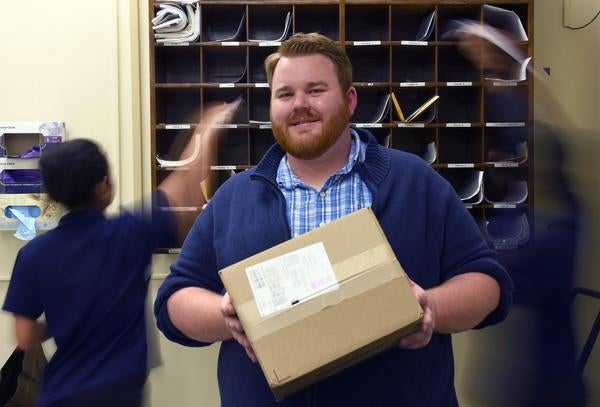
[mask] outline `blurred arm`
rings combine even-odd
[[[210,175],[210,166],[215,162],[217,153],[217,140],[222,129],[215,126],[230,122],[240,102],[235,102],[227,104],[215,105],[208,108],[205,114],[196,128],[188,144],[182,153],[180,157],[191,157],[198,142],[200,146],[199,153],[193,162],[183,169],[174,171],[157,187],[166,195],[171,207],[202,207],[206,202],[208,198],[203,191]],[[183,241],[187,232],[197,216],[194,212],[176,211],[174,215],[176,219],[179,241]]]

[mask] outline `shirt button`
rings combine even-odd
[[[320,227],[325,225],[325,222],[321,222],[319,225]]]
[[[320,195],[323,199],[325,197],[326,193],[324,192],[320,192]]]

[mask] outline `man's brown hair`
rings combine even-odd
[[[339,83],[343,92],[345,92],[352,86],[352,67],[349,59],[344,50],[331,39],[318,33],[297,33],[284,42],[279,46],[278,51],[268,56],[265,60],[264,65],[267,74],[267,78],[270,88],[272,85],[272,79],[275,68],[281,57],[287,57],[302,56],[316,54],[320,54],[325,56],[333,62],[336,69]]]

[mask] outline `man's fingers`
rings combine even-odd
[[[242,333],[234,333],[234,338],[245,350],[249,358],[255,363],[257,362],[257,359],[250,342],[246,336]]]
[[[220,305],[221,311],[224,316],[232,316],[236,315],[236,313],[235,308],[234,308],[228,293],[225,293],[225,294],[222,299]]]
[[[243,328],[239,319],[235,318],[226,318],[225,320],[226,324],[230,330],[242,333],[244,332]]]

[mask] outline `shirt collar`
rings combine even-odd
[[[83,225],[94,222],[101,219],[104,219],[105,215],[102,211],[94,209],[83,209],[81,210],[75,210],[70,212],[66,214],[60,219],[59,224],[60,227],[75,225]]]

